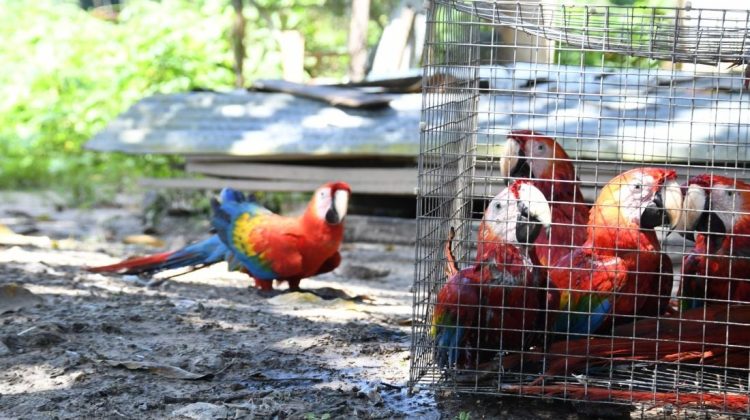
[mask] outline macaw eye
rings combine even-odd
[[[541,144],[537,146],[537,150],[539,151],[543,151],[544,150],[544,146],[545,145]]]
[[[642,184],[639,183],[634,186],[634,189],[638,191],[642,189]]]
[[[495,204],[495,209],[499,210],[502,209],[502,204],[498,202],[498,203]]]
[[[734,194],[734,192],[730,190],[727,191],[727,196],[730,197],[732,197]]]

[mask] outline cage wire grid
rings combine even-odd
[[[750,11],[667,7],[584,6],[512,1],[433,0],[428,2],[417,205],[418,215],[410,383],[463,393],[522,396],[648,406],[674,406],[750,416],[747,399],[750,376],[750,317],[745,316],[750,295],[740,292],[750,285],[750,239],[742,232],[750,207],[750,186],[745,184],[750,153],[750,96],[746,83]],[[501,159],[564,165],[562,158],[507,149],[508,137],[529,138],[518,129],[553,138],[568,155],[576,178],[548,180],[547,202],[558,209],[574,203],[560,192],[578,187],[588,208],[603,192],[634,187],[629,181],[609,182],[624,171],[647,167],[674,171],[682,205],[687,194],[702,192],[704,208],[678,211],[679,224],[655,227],[657,264],[646,264],[650,257],[637,256],[613,271],[625,272],[630,285],[609,293],[611,307],[632,300],[657,307],[617,314],[607,326],[573,335],[571,318],[596,316],[601,307],[571,308],[549,299],[550,294],[569,295],[573,290],[548,281],[549,271],[565,269],[595,277],[605,271],[601,265],[576,266],[570,259],[543,262],[533,259],[536,245],[520,244],[522,259],[506,263],[506,271],[519,267],[544,277],[542,281],[514,288],[494,261],[481,260],[478,250],[485,242],[478,237],[479,223],[490,204],[511,208],[507,193],[492,201],[516,177],[501,171]],[[439,294],[449,286],[447,242],[451,227],[456,231],[450,246],[458,269],[474,269],[482,286],[462,290],[465,299],[476,294],[476,302],[442,305],[454,315],[450,323],[435,318]],[[598,218],[565,222],[552,218],[551,229],[568,224],[586,231],[603,226]],[[580,251],[584,244],[572,235],[556,245],[568,256]],[[616,244],[596,247],[596,253],[624,255],[631,251]],[[703,174],[723,176],[693,190],[687,186]],[[448,334],[455,334],[462,325],[462,340],[437,342]],[[711,295],[709,288],[726,285],[729,294]],[[609,201],[596,207],[604,212],[617,207]],[[689,300],[683,278],[695,289]],[[547,296],[529,307],[529,296]],[[520,289],[522,304],[509,300]],[[704,261],[699,270],[691,267],[695,260]],[[635,247],[648,246],[640,235]]]

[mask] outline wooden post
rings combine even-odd
[[[350,82],[358,82],[363,80],[365,76],[367,63],[367,32],[369,21],[369,16],[370,0],[352,0],[351,14],[348,45],[348,50],[350,57],[350,61],[348,74]]]
[[[279,41],[282,57],[282,71],[284,80],[299,83],[304,82],[304,65],[305,43],[304,38],[300,32],[295,30],[286,30],[279,33]]]
[[[418,0],[401,0],[399,7],[394,11],[388,24],[384,30],[376,50],[371,69],[371,74],[382,75],[409,69],[410,63],[402,63],[407,47],[417,11],[421,8],[422,2]]]
[[[243,68],[245,55],[245,50],[244,43],[246,22],[243,13],[243,0],[232,0],[232,4],[235,14],[232,31],[232,35],[234,59],[235,87],[240,88],[244,88],[245,81],[244,80]]]

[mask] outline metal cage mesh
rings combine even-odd
[[[695,287],[705,289],[731,279],[730,289],[743,288],[750,271],[745,269],[745,237],[737,227],[746,213],[743,205],[747,164],[750,160],[750,100],[744,67],[748,51],[750,12],[705,9],[567,5],[512,1],[433,0],[429,3],[423,83],[424,93],[421,132],[411,382],[461,392],[682,407],[747,415],[750,372],[750,318],[744,323],[746,298],[741,294],[696,299],[703,312],[689,311],[682,285],[686,263],[708,260],[701,272],[690,271]],[[620,270],[643,282],[652,273],[672,273],[667,295],[641,290],[612,292],[612,300],[656,298],[658,309],[612,319],[611,326],[576,335],[552,329],[563,316],[570,322],[572,308],[548,300],[551,293],[565,294],[549,280],[525,288],[524,294],[547,293],[547,302],[519,313],[507,299],[500,304],[488,302],[494,289],[477,286],[478,302],[455,304],[453,325],[473,324],[462,330],[463,339],[448,346],[474,361],[440,360],[438,352],[448,341],[439,342],[440,326],[435,315],[440,293],[453,273],[446,273],[449,257],[445,250],[451,227],[456,233],[451,245],[458,268],[477,267],[478,272],[493,272],[478,254],[484,240],[478,235],[479,223],[492,199],[514,179],[500,169],[509,133],[525,130],[554,139],[570,156],[584,200],[591,206],[614,177],[633,168],[649,167],[675,171],[683,207],[692,181],[701,174],[720,175],[732,185],[706,184],[704,220],[689,226],[685,208],[671,230],[664,226],[652,228],[665,259],[647,270],[644,258]],[[508,329],[511,318],[537,312],[534,323]],[[526,264],[550,273],[559,262],[528,260]],[[514,328],[523,336],[510,350],[503,342]],[[572,239],[560,245],[570,254],[581,251],[583,245]],[[589,272],[592,279],[605,269],[590,265],[577,269]],[[609,340],[609,352],[595,352],[595,345]],[[498,326],[481,317],[506,317]],[[565,185],[565,180],[552,180],[552,191]],[[589,303],[587,317],[602,308]],[[726,193],[724,208],[713,202]],[[707,250],[695,245],[705,236]],[[733,237],[723,249],[719,239]],[[569,205],[564,198],[550,205]],[[522,248],[533,254],[533,245]]]

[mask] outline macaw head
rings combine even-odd
[[[589,227],[589,238],[594,238],[601,247],[607,242],[617,247],[625,247],[638,246],[638,231],[651,230],[658,226],[676,227],[680,221],[682,204],[682,192],[676,181],[676,174],[674,170],[655,168],[636,168],[623,173],[612,179],[601,191],[590,214]],[[612,237],[609,242],[607,236]]]
[[[328,183],[318,188],[314,193],[310,205],[310,207],[313,211],[316,218],[330,225],[338,225],[342,223],[347,213],[349,198],[351,194],[351,187],[346,183],[341,181]]]
[[[535,241],[542,228],[549,234],[551,223],[551,211],[547,200],[541,192],[530,180],[516,180],[492,199],[485,212],[480,230],[480,241],[486,241],[502,242],[512,244],[529,244]]]
[[[515,130],[508,135],[503,155],[500,160],[501,176],[508,178],[525,178],[537,180],[554,180],[561,183],[556,186],[557,188],[569,186],[577,179],[574,167],[571,160],[563,148],[552,138],[540,135],[530,130]]]
[[[693,233],[703,233],[709,242],[709,249],[714,250],[718,249],[727,234],[744,230],[739,224],[750,224],[750,184],[731,178],[719,175],[701,174],[690,179],[683,189],[685,196],[683,204],[684,212],[680,228],[685,231],[684,235],[690,239],[694,239]]]

